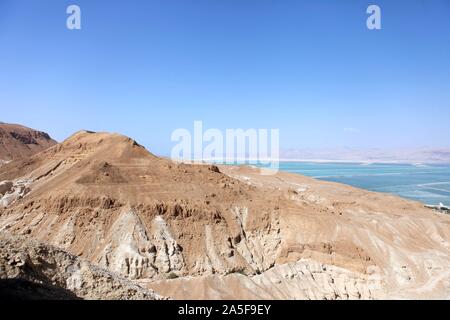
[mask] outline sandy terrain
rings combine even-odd
[[[0,199],[0,229],[16,234],[24,234],[61,248],[148,287],[167,297],[196,299],[242,298],[297,299],[449,298],[450,293],[450,217],[425,208],[421,204],[385,194],[373,193],[343,185],[319,181],[294,174],[281,173],[271,176],[262,176],[257,168],[180,164],[156,157],[131,139],[117,134],[93,133],[81,131],[64,142],[25,160],[11,162],[0,167],[0,181],[10,182],[10,187]]]

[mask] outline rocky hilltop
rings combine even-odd
[[[449,298],[450,291],[450,217],[425,208],[421,204],[389,195],[370,192],[334,183],[323,182],[293,174],[281,173],[271,176],[262,176],[257,168],[182,164],[154,156],[133,140],[123,135],[80,131],[65,141],[27,159],[14,161],[0,167],[0,229],[13,234],[25,235],[60,248],[101,267],[117,273],[164,296],[194,299],[368,299],[391,298]]]
[[[0,122],[0,165],[4,162],[21,158],[26,158],[46,149],[58,143],[49,137],[47,133],[38,131],[19,125]]]

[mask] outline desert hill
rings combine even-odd
[[[162,295],[177,298],[231,298],[318,299],[435,298],[450,297],[450,217],[425,208],[420,204],[384,194],[369,192],[343,185],[319,181],[294,174],[281,173],[271,176],[262,176],[257,168],[182,164],[154,156],[133,140],[123,135],[80,131],[65,141],[27,159],[14,161],[0,168],[0,229],[15,234],[24,234],[61,248],[150,288]]]
[[[0,121],[0,162],[29,157],[56,144],[57,142],[50,138],[50,136],[46,133],[38,131],[16,124],[7,124]]]
[[[0,299],[5,300],[39,300],[43,299],[56,300],[93,299],[98,300],[113,299],[130,300],[134,299],[145,300],[163,299],[152,291],[143,288],[120,276],[94,266],[86,261],[61,250],[32,240],[22,236],[16,236],[0,231]]]

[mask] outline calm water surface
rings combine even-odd
[[[313,177],[322,180],[337,182],[373,191],[391,193],[406,198],[420,201],[426,204],[438,204],[441,202],[445,205],[450,206],[450,165],[421,165],[399,164],[369,164],[347,163],[319,163],[297,162],[280,162],[280,170],[281,170]]]

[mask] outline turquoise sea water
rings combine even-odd
[[[369,164],[347,163],[320,163],[298,162],[280,162],[280,170],[281,170],[313,177],[317,179],[342,183],[372,191],[391,193],[406,198],[420,201],[426,204],[430,204],[435,205],[441,202],[446,206],[450,206],[450,165],[421,165],[399,164]]]

